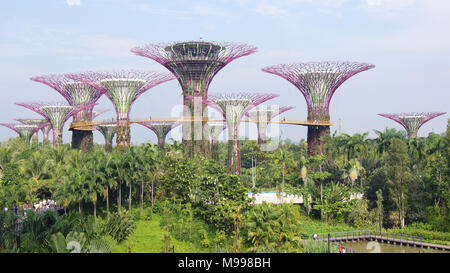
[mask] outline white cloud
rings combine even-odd
[[[276,16],[284,15],[288,13],[287,11],[278,7],[274,5],[263,2],[257,6],[257,7],[255,11],[261,15]]]
[[[81,5],[81,0],[66,0],[66,3],[70,6],[77,6]]]
[[[139,4],[134,7],[138,10],[150,14],[165,16],[170,16],[176,19],[185,20],[189,20],[201,16],[227,17],[231,17],[232,15],[231,13],[205,5],[199,5],[195,6],[190,9],[177,9],[155,8],[154,6],[147,4]]]
[[[366,0],[366,4],[367,4],[369,8],[377,10],[385,11],[389,11],[400,10],[411,6],[416,3],[416,0]]]

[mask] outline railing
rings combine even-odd
[[[401,245],[405,244],[406,245],[420,246],[421,248],[423,245],[423,238],[415,236],[403,234],[376,231],[366,230],[359,230],[357,231],[348,231],[342,232],[324,233],[316,234],[316,239],[321,240],[341,241],[358,240],[379,240],[389,242],[398,243]]]

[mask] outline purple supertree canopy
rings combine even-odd
[[[16,102],[15,104],[29,109],[39,114],[44,117],[47,121],[51,123],[53,129],[58,128],[62,128],[64,123],[73,115],[86,108],[91,107],[95,104],[86,105],[81,107],[75,107],[68,104],[64,102],[56,102],[42,103],[38,102],[24,103]]]
[[[403,126],[407,132],[409,138],[413,138],[417,137],[418,131],[423,124],[427,122],[436,117],[446,114],[446,112],[410,112],[406,113],[382,113],[378,115],[388,118],[397,122]]]
[[[90,104],[78,107],[71,106],[64,102],[40,103],[36,102],[28,103],[20,103],[16,102],[15,104],[29,109],[43,116],[51,125],[53,132],[53,141],[55,146],[62,143],[62,129],[65,123],[70,117],[87,108],[93,107],[96,104]]]
[[[139,122],[137,123],[151,130],[156,134],[158,141],[158,145],[162,148],[163,148],[165,143],[165,139],[168,133],[174,128],[182,124],[178,121],[167,121],[165,122]]]
[[[104,90],[96,89],[89,85],[80,81],[73,80],[66,75],[60,74],[51,74],[49,75],[37,76],[30,78],[31,80],[45,84],[51,87],[61,94],[67,101],[69,105],[76,106],[80,106],[95,103],[101,96],[104,92]]]
[[[281,114],[287,111],[295,108],[295,106],[289,106],[275,107],[273,110],[272,107],[262,106],[263,107],[258,107],[253,109],[246,113],[246,116],[250,118],[252,120],[258,123],[260,120],[264,120],[268,122],[272,119]]]
[[[94,71],[74,74],[67,74],[68,77],[76,81],[83,82],[105,93],[108,98],[112,101],[118,113],[126,113],[128,114],[132,104],[138,97],[146,91],[162,83],[175,79],[175,77],[168,73],[164,73],[148,71],[128,70],[121,70],[117,71],[93,72]]]
[[[13,119],[23,124],[30,125],[40,125],[44,123],[48,124],[45,126],[49,125],[47,120],[46,119],[30,118],[19,118],[17,119]]]
[[[308,120],[329,120],[329,105],[332,97],[338,87],[345,81],[354,75],[361,72],[375,67],[374,65],[365,63],[355,62],[345,62],[332,61],[328,62],[308,62],[276,65],[263,68],[262,71],[274,74],[286,79],[298,88],[304,96],[306,100],[308,109]]]
[[[144,46],[131,48],[131,50],[134,54],[152,59],[163,65],[173,61],[211,60],[221,62],[226,64],[236,59],[256,52],[258,48],[244,44],[228,42],[221,42],[189,41],[187,42],[176,42],[153,44],[148,44]]]
[[[130,146],[131,141],[130,136],[129,115],[133,102],[142,94],[151,88],[159,84],[175,79],[173,75],[169,73],[164,73],[147,71],[129,70],[119,70],[121,71],[92,72],[88,72],[76,74],[68,74],[68,77],[74,80],[86,83],[97,89],[104,91],[106,95],[115,106],[117,117],[117,146],[121,148]]]
[[[281,107],[275,106],[268,107],[264,105],[253,109],[249,111],[246,115],[251,121],[255,122],[257,127],[258,133],[258,143],[261,144],[265,143],[266,139],[266,130],[269,122],[276,117],[289,110],[295,108],[295,106],[285,106]]]
[[[1,126],[4,126],[13,130],[17,133],[18,133],[20,137],[24,138],[28,141],[30,140],[31,136],[42,128],[47,125],[46,123],[36,124],[22,124],[4,123],[0,123]]]
[[[230,127],[238,126],[243,115],[258,105],[264,102],[279,96],[278,94],[270,94],[248,93],[225,93],[221,94],[215,94],[209,95],[207,99],[204,99],[204,103],[220,112],[227,121]]]
[[[232,61],[238,58],[249,55],[257,51],[256,47],[238,43],[222,42],[189,41],[185,42],[177,42],[154,44],[148,44],[144,46],[131,49],[134,54],[152,59],[163,65],[175,75],[176,75],[183,91],[184,95],[188,96],[192,95],[206,97],[208,88],[214,76],[225,66]]]

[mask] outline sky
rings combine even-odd
[[[331,101],[330,116],[335,125],[330,128],[332,132],[338,130],[339,120],[343,121],[341,131],[348,134],[369,132],[369,137],[377,137],[373,131],[388,128],[403,129],[399,124],[376,114],[380,113],[449,111],[450,61],[450,1],[446,0],[188,0],[155,1],[130,0],[19,0],[3,2],[0,11],[0,83],[0,122],[14,122],[13,118],[40,118],[34,112],[14,104],[14,102],[49,101],[65,101],[61,95],[46,85],[29,80],[32,76],[100,70],[137,69],[168,72],[163,66],[150,59],[137,56],[130,52],[131,47],[153,43],[196,40],[237,42],[256,46],[259,50],[251,55],[234,60],[217,74],[210,85],[209,94],[243,92],[276,93],[281,95],[266,105],[297,106],[281,116],[290,119],[305,120],[307,115],[305,99],[297,88],[281,77],[260,71],[263,67],[279,64],[314,61],[354,61],[374,64],[375,68],[358,74],[349,79],[338,88]],[[153,116],[171,116],[182,103],[181,89],[177,81],[171,81],[154,87],[139,97],[131,110],[131,119]],[[307,126],[281,125],[281,138],[288,138],[295,142],[306,139]],[[441,133],[446,130],[448,114],[427,122],[419,131],[419,136],[427,136],[430,132]],[[131,143],[157,142],[153,132],[139,125],[131,125]],[[115,118],[115,112],[111,102],[103,95],[97,107],[112,110],[97,119]],[[0,125],[0,142],[16,136],[15,132]],[[241,129],[241,134],[256,140],[255,126]],[[70,142],[71,134],[67,129],[70,119],[65,126],[63,142]],[[94,142],[105,142],[99,132],[94,132]],[[180,135],[175,131],[172,138]]]

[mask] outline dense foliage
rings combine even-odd
[[[0,207],[9,209],[0,215],[1,238],[0,251],[37,252],[67,252],[69,241],[77,237],[80,252],[109,252],[109,247],[105,238],[109,236],[117,242],[126,241],[135,230],[134,220],[150,220],[155,212],[164,231],[165,251],[169,252],[173,240],[190,242],[210,251],[227,252],[295,252],[310,248],[322,248],[311,243],[301,241],[313,232],[319,231],[301,227],[305,219],[316,219],[333,225],[344,224],[353,228],[394,229],[440,241],[448,241],[450,200],[450,130],[442,135],[431,133],[428,137],[407,139],[404,134],[393,129],[387,129],[383,132],[376,131],[377,137],[373,139],[368,138],[368,133],[351,135],[344,134],[327,137],[323,155],[308,156],[306,142],[294,143],[288,140],[281,142],[275,151],[262,152],[255,140],[241,140],[242,176],[231,175],[226,171],[227,143],[219,143],[219,161],[198,156],[190,158],[183,156],[182,145],[175,141],[163,150],[152,144],[133,146],[125,151],[106,153],[101,145],[95,145],[91,151],[83,153],[64,144],[52,149],[48,143],[27,145],[19,139],[13,139],[0,144]],[[303,196],[303,205],[253,205],[246,194],[251,191],[282,191]],[[26,215],[13,213],[14,209],[25,207],[44,199],[55,199],[60,207],[59,214],[54,211],[40,212],[25,211]]]

